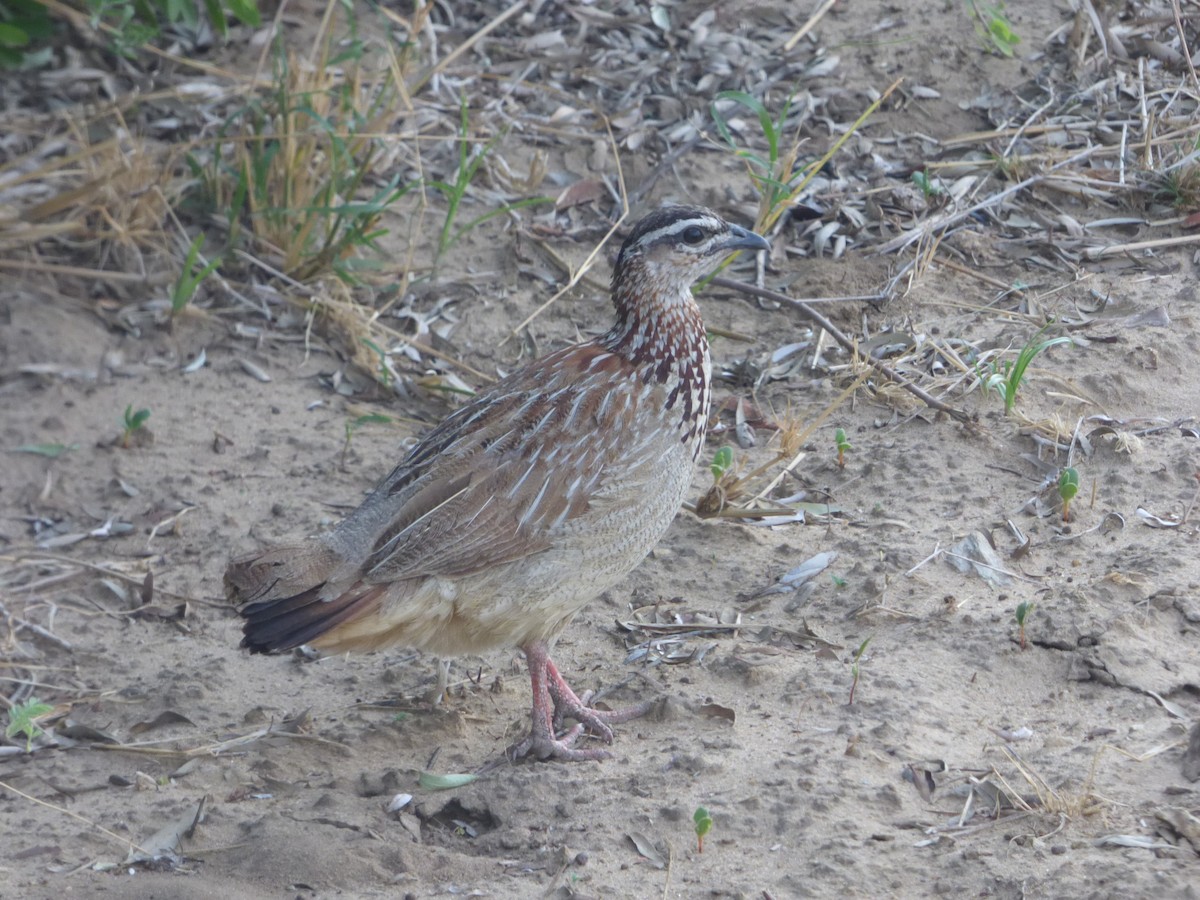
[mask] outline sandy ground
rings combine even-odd
[[[119,328],[103,286],[32,281],[0,290],[0,447],[58,442],[75,448],[56,458],[5,452],[0,487],[1,671],[4,694],[57,705],[32,753],[14,736],[0,755],[0,894],[6,897],[835,897],[1185,897],[1200,891],[1200,785],[1183,776],[1188,731],[1200,716],[1200,568],[1196,556],[1200,383],[1189,375],[1196,343],[1196,264],[1188,247],[1051,269],[987,220],[958,236],[959,262],[1023,293],[1013,294],[937,263],[888,304],[839,303],[832,315],[847,332],[956,339],[977,348],[1021,347],[1048,315],[1069,323],[1074,341],[1037,358],[1008,418],[999,399],[961,382],[945,399],[974,417],[961,423],[873,380],[818,427],[781,495],[802,490],[840,512],[770,529],[681,513],[659,549],[627,580],[592,603],[558,640],[556,660],[577,689],[610,688],[609,704],[661,696],[662,713],[618,728],[611,761],[507,765],[502,750],[528,726],[528,682],[516,651],[456,662],[449,698],[435,709],[421,699],[435,679],[435,660],[402,649],[350,658],[251,657],[238,649],[239,621],[222,599],[221,574],[230,555],[335,523],[449,405],[428,391],[390,398],[347,365],[337,343],[281,323],[257,342],[234,333],[234,316],[197,310],[168,327]],[[934,92],[881,111],[864,132],[882,140],[900,130],[940,140],[991,127],[974,100],[1015,91],[1054,67],[1042,38],[1071,20],[1066,5],[1010,4],[1022,44],[1016,61],[985,53],[958,3],[931,17],[910,3],[844,3],[792,52],[800,59],[837,47],[842,59],[825,86],[840,105],[859,111],[898,74]],[[503,339],[555,289],[527,275],[516,237],[496,221],[469,236],[445,281],[460,294],[451,341],[456,356],[488,374],[513,369],[524,345]],[[794,230],[776,239],[802,251],[776,254],[764,284],[807,298],[873,293],[888,282],[898,258],[851,247],[836,260]],[[779,347],[813,337],[798,313],[711,288],[700,297],[709,324],[749,338],[714,340],[717,372],[762,370]],[[851,383],[837,348],[760,383],[724,378],[716,398],[752,398],[768,421],[813,420]],[[753,211],[749,183],[732,154],[707,153],[682,160],[647,200],[696,200],[747,222]],[[541,352],[606,326],[606,297],[584,288],[537,318],[529,331]],[[1028,423],[1056,422],[1088,439],[1072,458],[1082,480],[1069,525],[1047,480],[1066,462]],[[722,11],[790,35],[808,16],[781,2]],[[951,563],[971,535],[996,546],[992,564],[961,573]],[[422,788],[418,775],[483,771],[477,782],[447,791]],[[820,552],[837,558],[797,591],[780,579]],[[117,447],[123,410],[149,408],[148,433]],[[1057,196],[1031,199],[1047,215],[1101,216]],[[399,424],[359,428],[346,452],[346,422],[366,412],[388,413]],[[699,853],[691,817],[702,805],[715,822]],[[689,629],[629,629],[635,611]],[[772,430],[761,426],[749,463],[770,459]],[[179,853],[156,862],[132,862],[130,845]],[[648,153],[625,152],[631,180],[656,162]],[[1022,649],[1014,616],[1020,602],[1034,603]],[[854,446],[839,468],[832,439],[839,427]],[[357,395],[332,390],[335,372],[353,378]],[[578,263],[591,247],[565,242],[558,249]],[[108,566],[129,580],[72,564]],[[181,371],[204,348],[207,365]],[[148,605],[138,585],[153,572]],[[844,167],[868,164],[849,150]]]

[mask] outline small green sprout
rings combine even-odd
[[[809,170],[799,159],[801,145],[799,139],[788,141],[787,124],[795,94],[785,99],[775,118],[758,97],[743,91],[723,91],[717,94],[710,107],[710,112],[719,136],[745,163],[750,178],[761,197],[759,222],[775,221],[783,209],[788,208],[798,192],[802,180]],[[740,147],[729,122],[720,105],[736,104],[757,117],[766,145],[766,156],[749,147]]]
[[[195,272],[195,267],[205,240],[204,234],[199,234],[191,243],[183,266],[171,292],[171,316],[177,315],[187,306],[201,282],[218,267],[222,260],[220,256],[215,257],[202,267],[199,272]]]
[[[446,252],[464,235],[476,227],[497,216],[506,215],[523,208],[554,203],[553,198],[541,196],[527,198],[495,208],[457,228],[455,226],[460,206],[475,176],[497,144],[507,133],[506,129],[472,151],[472,143],[468,100],[465,95],[460,98],[460,115],[458,139],[459,156],[457,169],[453,181],[430,181],[426,184],[443,194],[448,204],[435,253],[435,270]]]
[[[921,191],[924,198],[929,200],[944,193],[942,186],[931,178],[927,170],[912,172],[910,179]]]
[[[5,730],[5,737],[10,740],[20,734],[26,735],[26,752],[32,752],[32,741],[44,733],[42,728],[36,723],[37,719],[53,711],[53,706],[41,702],[34,696],[29,699],[12,707],[9,711],[9,722]]]
[[[1015,361],[1006,361],[1000,367],[993,361],[985,372],[982,366],[977,366],[977,375],[987,390],[995,391],[1004,401],[1006,415],[1011,415],[1015,404],[1016,397],[1028,367],[1036,356],[1054,346],[1061,344],[1073,344],[1072,339],[1066,336],[1043,340],[1038,340],[1054,321],[1052,320],[1034,334],[1019,352]]]
[[[151,414],[150,409],[141,409],[134,411],[131,403],[123,413],[123,430],[121,441],[122,448],[129,449],[133,435],[143,429]]]
[[[1016,45],[1022,40],[1013,30],[1002,0],[992,3],[980,2],[980,0],[966,0],[966,4],[974,19],[975,29],[983,43],[1006,57],[1013,58]]]
[[[1024,601],[1017,606],[1014,618],[1018,626],[1019,646],[1023,652],[1027,647],[1026,633],[1025,629],[1028,618],[1035,608],[1036,604],[1032,602]]]
[[[694,829],[697,836],[698,844],[698,853],[703,853],[703,846],[704,838],[712,828],[713,824],[713,820],[706,807],[700,806],[695,811],[693,815]]]
[[[1080,481],[1078,471],[1073,467],[1065,467],[1061,474],[1058,483],[1058,491],[1063,503],[1062,510],[1062,519],[1064,523],[1070,521],[1070,502],[1077,494]]]
[[[835,443],[837,450],[837,464],[839,468],[844,468],[845,464],[845,453],[853,448],[846,435],[845,429],[837,428],[835,432]]]
[[[830,577],[836,589],[844,588],[847,584],[847,580],[844,578],[835,574],[831,573]]]
[[[872,638],[870,636],[864,639],[853,656],[852,663],[852,683],[849,695],[848,705],[852,705],[860,676],[860,664],[865,651]]]
[[[378,374],[378,380],[386,387],[390,387],[393,379],[393,374],[389,364],[387,352],[371,339],[365,337],[361,339],[361,343],[376,354],[379,359]]]
[[[713,461],[710,465],[710,469],[715,483],[719,483],[724,475],[733,465],[733,451],[731,447],[726,446],[719,449],[714,455]]]

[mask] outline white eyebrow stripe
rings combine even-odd
[[[721,222],[710,216],[692,216],[658,228],[642,237],[638,242],[638,246],[646,246],[678,235],[685,229],[694,225],[698,225],[709,230],[719,230],[723,227]]]

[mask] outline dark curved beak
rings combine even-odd
[[[722,251],[741,250],[770,250],[770,243],[763,237],[738,225],[733,224],[729,225],[730,235],[720,243],[718,249]]]

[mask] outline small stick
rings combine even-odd
[[[581,265],[576,270],[567,283],[513,329],[509,335],[509,339],[518,334],[543,312],[553,304],[562,296],[577,285],[588,272],[602,249],[624,222],[628,214],[627,208],[591,252]]]
[[[1191,56],[1186,37],[1186,32],[1183,26],[1179,0],[1172,0],[1172,7],[1178,36],[1181,43],[1182,55],[1188,66],[1191,81],[1195,90],[1200,94],[1200,82]]]
[[[1135,252],[1140,250],[1200,243],[1200,234],[1195,234],[1144,241],[1091,248],[1084,250],[1084,257],[1091,260],[1119,254]]]
[[[155,285],[168,283],[170,279],[165,276],[150,276],[134,273],[108,271],[76,266],[24,260],[0,259],[0,269],[12,269],[20,271],[29,271],[107,281],[117,283],[133,283]]]
[[[525,8],[528,0],[519,0],[474,33],[439,62],[419,77],[409,90],[409,94],[416,94],[430,80],[442,72],[460,56],[471,48],[481,39]]]
[[[844,348],[851,353],[857,353],[854,343],[829,320],[806,303],[792,299],[786,295],[727,278],[719,276],[712,279],[713,284],[743,293],[772,300],[795,309],[825,330]],[[928,406],[948,414],[962,422],[970,421],[970,414],[936,398],[895,372],[892,368],[868,355],[861,357],[867,364],[901,387],[912,393]]]
[[[73,649],[70,643],[54,634],[45,628],[8,612],[4,604],[0,601],[0,615],[10,620],[20,628],[24,628],[67,650]]]
[[[616,140],[609,121],[605,116],[604,121],[610,145],[613,150],[616,163],[622,210],[621,214],[565,285],[508,334],[502,345],[517,335],[545,310],[571,289],[587,274],[600,252],[625,221],[630,213],[630,201]]]
[[[1022,293],[1024,288],[1014,286],[947,259],[935,260],[936,265],[943,267],[980,281],[1007,293]]]
[[[1186,523],[1191,515],[1196,505],[1198,499],[1200,499],[1200,487],[1199,485],[1196,492],[1193,496],[1180,522],[1180,526]],[[1200,482],[1200,470],[1195,475],[1196,479]]]
[[[931,561],[939,557],[941,553],[940,541],[935,543],[934,551],[910,569],[904,573],[906,577],[910,577],[919,569]]]
[[[118,570],[109,568],[103,565],[87,562],[67,556],[35,550],[19,550],[14,552],[0,555],[0,560],[9,560],[50,561],[62,563],[103,574],[139,587],[143,585],[146,576],[132,576]],[[192,597],[156,588],[156,594],[185,602],[219,607],[227,605],[197,597]]]
[[[808,20],[783,46],[784,52],[790,52],[818,23],[835,4],[838,0],[826,0],[812,15]],[[1176,8],[1176,16],[1178,21],[1179,12]]]

